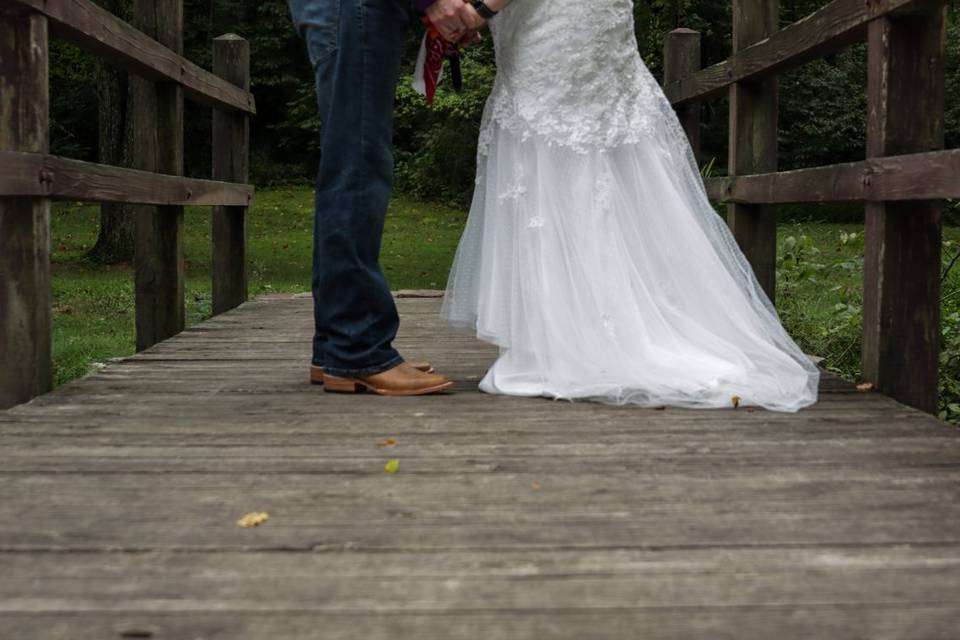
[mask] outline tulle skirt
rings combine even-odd
[[[490,393],[570,399],[590,399],[609,403],[698,408],[756,406],[790,413],[816,402],[820,371],[787,334],[724,221],[713,211],[691,157],[677,151],[680,144],[668,127],[645,142],[584,151],[554,144],[535,135],[521,135],[490,121],[486,149],[479,155],[478,178],[468,222],[457,252],[442,309],[449,323],[473,329],[479,338],[500,345],[500,355],[479,385]]]

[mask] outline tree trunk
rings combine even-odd
[[[96,73],[99,114],[99,162],[119,166],[129,166],[132,132],[129,111],[129,86],[127,73],[98,60]],[[134,254],[135,219],[130,206],[120,203],[102,203],[99,235],[96,243],[87,255],[91,259],[108,264],[132,261]],[[99,5],[126,20],[130,20],[131,0],[97,0]]]

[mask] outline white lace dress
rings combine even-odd
[[[471,328],[481,338],[499,345],[502,352],[479,385],[485,392],[655,406],[730,407],[738,396],[740,404],[792,412],[816,402],[820,372],[787,334],[724,221],[712,210],[687,140],[672,109],[638,54],[630,0],[516,0],[491,22],[499,70],[482,121],[476,188],[468,221],[450,276],[443,312],[450,323]]]

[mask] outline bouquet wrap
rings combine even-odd
[[[451,79],[454,89],[458,92],[462,87],[462,79],[460,67],[460,55],[458,46],[444,39],[427,16],[422,16],[422,21],[427,28],[419,51],[412,87],[420,94],[425,96],[428,104],[432,105],[437,86],[442,78],[444,60],[449,60],[451,69]]]

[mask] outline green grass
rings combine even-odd
[[[105,266],[88,261],[83,257],[96,240],[100,207],[92,205],[57,204],[52,219],[55,381],[58,385],[85,374],[92,364],[114,357],[128,355],[134,351],[134,310],[133,273],[131,265]],[[251,297],[265,293],[309,291],[310,284],[312,240],[312,189],[305,187],[259,192],[248,216],[248,240]],[[397,197],[390,205],[382,251],[382,264],[393,288],[442,288],[467,214],[446,206]],[[186,303],[188,325],[209,317],[211,308],[211,229],[209,208],[188,208],[185,215]]]
[[[779,225],[778,230],[777,290],[776,305],[783,324],[804,350],[823,358],[822,366],[846,378],[856,378],[860,372],[859,358],[862,329],[863,224],[794,223]]]

